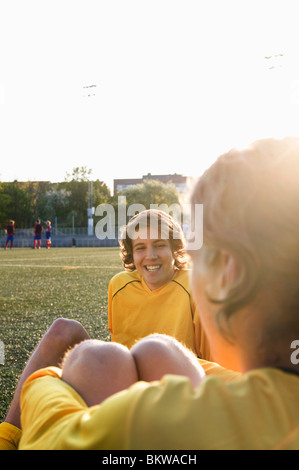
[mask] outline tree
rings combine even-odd
[[[67,173],[66,177],[64,182],[59,184],[59,189],[63,189],[69,194],[68,199],[67,214],[67,219],[66,224],[71,225],[72,216],[75,216],[76,226],[82,227],[83,226],[87,226],[87,214],[88,192],[88,184],[89,176],[92,170],[88,169],[85,167],[77,167],[73,169],[72,173]]]
[[[134,203],[138,203],[144,205],[148,210],[152,204],[164,204],[168,205],[175,204],[180,204],[179,195],[174,184],[165,184],[159,181],[149,179],[144,182],[127,188],[120,193],[126,197],[127,203],[129,205]]]
[[[4,191],[3,185],[1,185],[0,190],[0,227],[2,227],[2,228],[6,226],[9,218],[9,206],[11,203],[11,196]]]
[[[90,177],[91,177],[92,170],[82,166],[74,168],[71,174],[68,173],[64,182],[59,185],[61,189],[65,189],[69,194],[68,211],[67,224],[70,225],[72,220],[73,215],[75,218],[76,226],[87,227],[88,192],[89,184],[91,181]],[[92,205],[96,207],[98,205],[109,201],[110,197],[110,191],[106,184],[98,180],[92,182]]]
[[[21,189],[25,191],[28,197],[30,202],[31,212],[31,219],[27,223],[27,227],[32,225],[37,218],[44,217],[40,214],[42,214],[43,207],[46,203],[47,200],[46,197],[47,192],[51,190],[53,184],[48,181],[44,181],[32,182],[29,181],[25,182],[19,182],[18,184]]]
[[[38,216],[41,220],[45,221],[49,219],[53,222],[56,217],[61,220],[65,221],[68,215],[69,201],[70,193],[65,190],[66,189],[56,187],[59,185],[53,185],[50,189],[39,198],[38,203],[36,207],[36,219]]]
[[[173,209],[180,208],[180,196],[174,184],[165,184],[159,181],[149,179],[144,182],[127,188],[119,193],[121,195],[126,197],[126,203],[127,207],[131,206],[134,204],[139,204],[147,209],[148,209],[154,206],[166,212],[172,212]]]
[[[74,167],[72,173],[66,173],[65,181],[69,181],[86,182],[90,180],[90,177],[92,173],[92,170],[87,168],[86,166],[83,166],[79,167]]]
[[[17,181],[10,183],[2,183],[2,188],[0,192],[0,202],[1,224],[6,224],[11,219],[15,220],[17,228],[24,228],[31,223],[32,215],[32,207],[30,197],[26,191],[22,189]]]
[[[97,180],[93,182],[93,194],[94,206],[96,207],[100,204],[107,203],[110,201],[111,197],[110,189],[108,187],[103,181]]]
[[[17,228],[27,228],[32,226],[37,217],[44,221],[49,219],[53,222],[57,216],[58,223],[71,227],[74,216],[76,226],[87,227],[87,221],[88,193],[88,187],[92,170],[82,167],[75,167],[72,172],[67,174],[64,182],[58,183],[52,183],[48,181],[36,182],[22,182],[4,183],[0,182],[0,228],[5,227],[10,219],[15,220]],[[103,203],[109,202],[111,197],[109,189],[105,183],[99,180],[93,181],[93,205],[96,206]]]

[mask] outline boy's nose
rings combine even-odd
[[[153,259],[157,257],[155,248],[153,247],[148,247],[146,253],[146,257],[150,259]]]

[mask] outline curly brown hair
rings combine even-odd
[[[183,233],[179,223],[174,220],[170,215],[163,211],[154,209],[149,209],[141,212],[132,217],[126,226],[121,231],[119,240],[120,248],[120,254],[124,268],[128,271],[132,271],[136,269],[133,258],[132,230],[136,236],[136,234],[141,228],[152,227],[158,229],[155,235],[159,238],[165,238],[169,239],[170,246],[174,260],[174,267],[179,270],[186,269],[188,262],[187,254],[185,248],[185,241]]]

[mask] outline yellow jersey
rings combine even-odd
[[[243,375],[235,374],[235,379],[225,370],[222,377],[209,374],[202,383],[194,389],[187,378],[174,375],[166,375],[161,381],[149,382],[138,382],[129,388],[110,397],[98,405],[89,408],[73,388],[61,380],[61,369],[50,368],[39,371],[31,376],[24,385],[21,397],[22,423],[23,433],[19,444],[19,449],[75,449],[130,450],[202,450],[299,449],[299,408],[297,404],[299,391],[299,377],[273,368],[256,369]],[[227,373],[229,381],[224,380]]]
[[[22,435],[22,430],[7,422],[0,423],[0,450],[17,450],[18,448],[20,439]],[[199,359],[199,361],[207,376],[212,374],[228,382],[236,380],[241,375],[234,371],[230,371],[213,362],[203,361]],[[59,378],[61,377],[61,369],[49,368],[47,369],[43,369],[35,373],[28,379],[28,383],[38,378],[47,376]],[[68,403],[72,396],[77,400],[79,400],[81,409],[87,408],[84,402],[81,398],[70,386],[68,389],[69,393],[69,397],[65,397]],[[61,385],[64,387],[64,381]]]
[[[114,276],[110,281],[108,288],[108,327],[111,334],[111,340],[123,344],[129,348],[137,341],[144,337],[154,333],[166,334],[175,338],[202,358],[212,360],[207,339],[202,329],[190,291],[188,270],[177,270],[171,280],[163,286],[155,290],[151,291],[140,274],[136,270],[132,272],[121,272]]]
[[[22,433],[22,431],[18,428],[11,424],[6,422],[4,422],[0,424],[0,450],[17,450],[19,441],[21,437]]]

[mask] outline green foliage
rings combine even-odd
[[[72,173],[67,173],[66,176],[65,181],[72,182],[70,181],[84,182],[88,182],[91,178],[91,176],[92,170],[82,166],[82,167],[74,167]]]
[[[36,217],[35,218],[39,217],[42,220],[48,220],[54,221],[55,217],[64,220],[67,218],[69,210],[69,201],[70,193],[65,189],[60,189],[54,186],[43,194],[41,194],[37,202],[35,213]]]
[[[14,182],[12,183],[2,183],[0,191],[0,224],[5,226],[11,218],[14,220],[19,227],[24,227],[31,221],[33,208],[31,202],[29,193],[18,184],[18,182]]]
[[[88,169],[85,167],[78,167],[73,169],[73,174],[68,174],[65,182],[59,184],[59,189],[68,192],[67,216],[66,220],[69,225],[71,225],[72,216],[75,217],[77,227],[83,226],[87,226],[87,211],[88,203],[92,203],[95,207],[100,204],[109,202],[110,196],[110,191],[108,187],[105,183],[98,180],[92,183],[92,201],[88,201],[89,191],[89,183],[92,170]]]
[[[165,184],[156,180],[146,180],[145,182],[128,188],[122,191],[120,194],[126,197],[126,203],[127,207],[136,204],[140,204],[148,209],[154,206],[167,212],[172,209],[172,206],[180,206],[180,196],[174,184]]]
[[[87,227],[88,183],[91,171],[84,167],[78,167],[73,169],[72,174],[67,174],[65,181],[60,183],[40,182],[26,182],[0,183],[0,227],[3,229],[12,218],[16,223],[16,228],[29,228],[33,226],[34,221],[39,218],[45,222],[48,218],[53,222],[55,218],[63,223],[64,226],[72,227],[72,218],[75,217],[75,223],[77,227]],[[93,203],[95,206],[110,201],[110,191],[106,184],[99,180],[93,181]]]
[[[109,189],[105,183],[99,180],[90,182],[91,170],[84,167],[76,167],[71,174],[67,174],[64,182],[57,183],[43,182],[26,182],[0,183],[0,228],[4,228],[11,218],[16,221],[16,228],[29,228],[33,226],[35,220],[39,218],[43,221],[50,219],[53,223],[56,218],[59,226],[71,227],[74,217],[76,227],[87,227],[87,209],[90,205],[96,207],[101,204],[109,203],[114,207],[117,218],[118,202],[118,195],[125,195],[127,206],[138,203],[147,208],[154,204],[159,206],[163,204],[169,207],[174,204],[180,204],[180,196],[174,184],[165,184],[156,180],[147,180],[143,183],[129,188],[112,197]],[[88,200],[90,184],[92,187],[92,200]]]
[[[170,206],[172,204],[179,204],[179,195],[176,189],[175,185],[167,185],[159,181],[155,180],[148,180],[143,183],[130,187],[120,193],[126,197],[127,206],[135,203],[142,204],[148,210],[152,204],[166,204]]]

